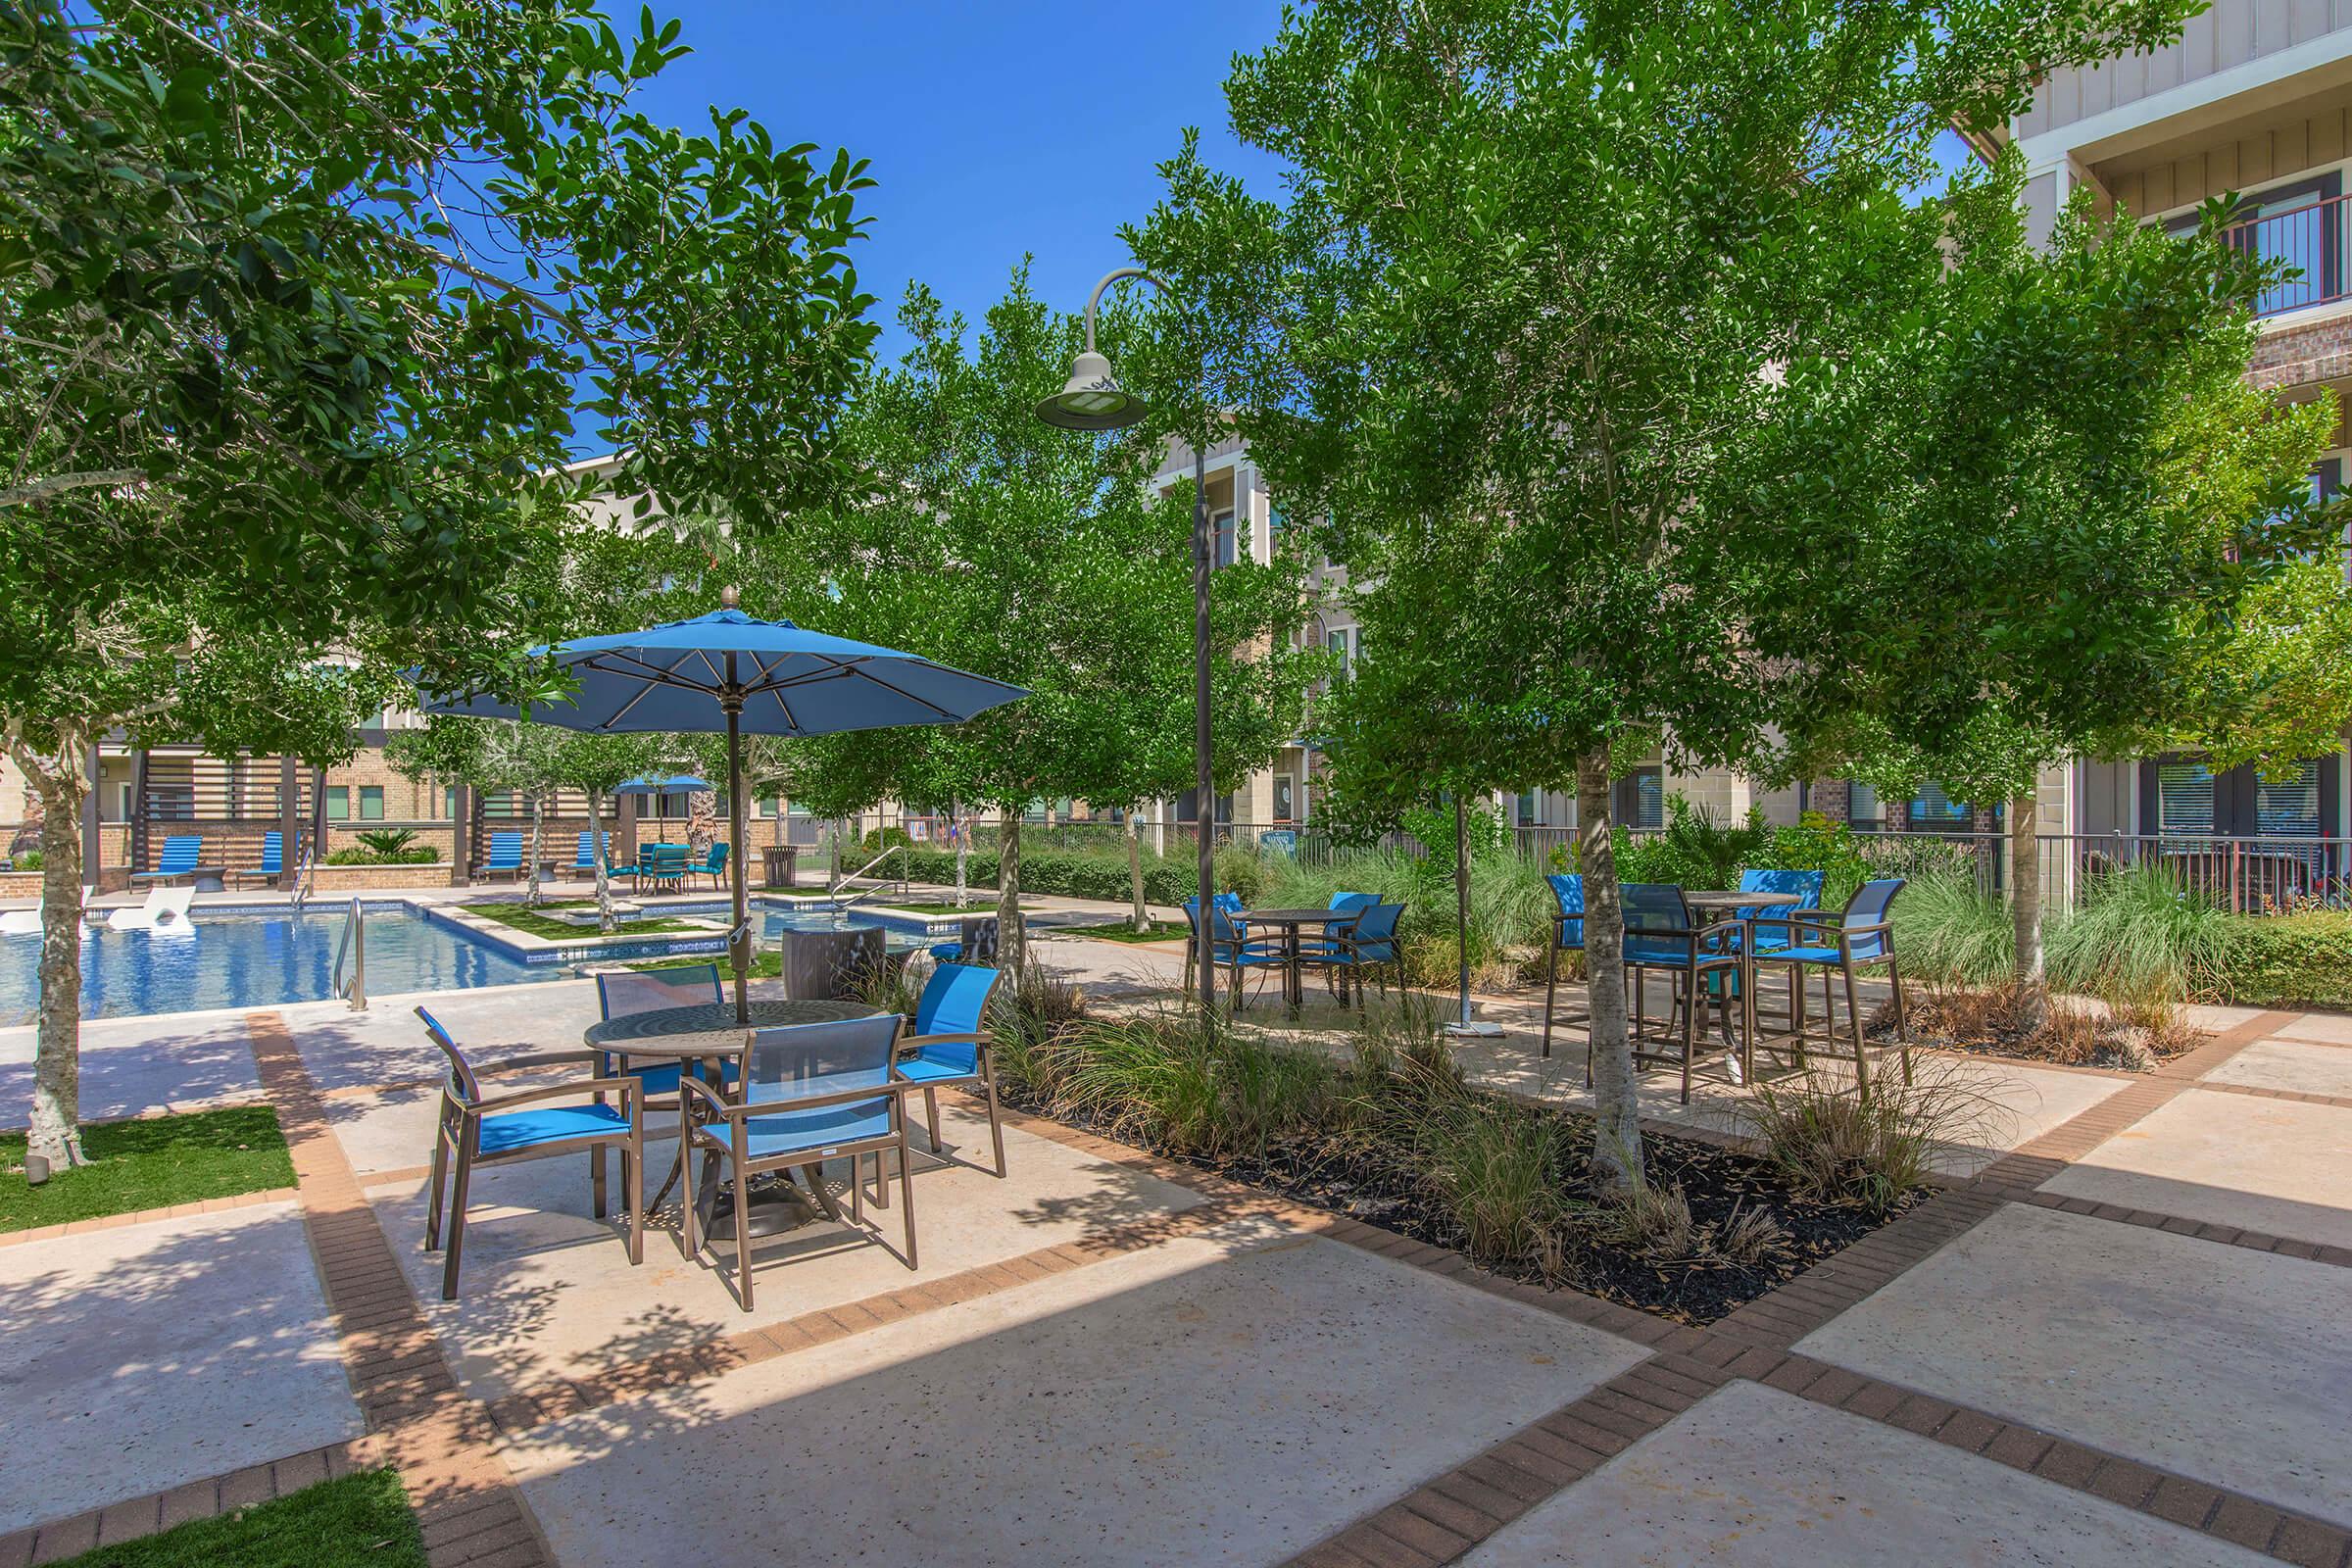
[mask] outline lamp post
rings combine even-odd
[[[1198,864],[1197,975],[1202,1009],[1212,1013],[1215,1006],[1211,687],[1210,577],[1212,564],[1203,445],[1192,441],[1195,472],[1194,562],[1196,697],[1196,818]],[[1041,402],[1036,412],[1041,421],[1058,428],[1090,432],[1127,428],[1143,420],[1150,411],[1145,400],[1117,385],[1109,360],[1097,351],[1096,330],[1100,300],[1111,284],[1131,278],[1146,280],[1169,296],[1175,291],[1142,268],[1126,267],[1107,272],[1091,292],[1085,311],[1085,344],[1061,392]]]

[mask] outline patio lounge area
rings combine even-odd
[[[0,1460],[0,1562],[50,1561],[359,1467],[397,1465],[435,1562],[618,1564],[790,1539],[793,1561],[851,1561],[873,1545],[953,1562],[1539,1563],[1648,1554],[1667,1560],[1878,1562],[1898,1548],[1930,1559],[2338,1563],[2351,1539],[2342,1300],[2352,1243],[2343,1127],[2352,1110],[2351,1030],[2329,1016],[2213,1011],[2209,1044],[2149,1076],[1970,1062],[2017,1112],[1988,1147],[1951,1151],[1948,1185],[1841,1254],[1704,1328],[1483,1272],[1454,1253],[1019,1111],[1004,1112],[1003,1179],[980,1097],[941,1093],[942,1155],[912,1138],[920,1267],[899,1255],[895,1208],[754,1239],[754,1309],[731,1293],[734,1244],[722,1225],[700,1262],[683,1253],[675,1198],[650,1212],[640,1266],[628,1262],[624,1209],[594,1220],[580,1158],[488,1164],[474,1174],[461,1289],[442,1300],[443,1259],[421,1246],[443,1058],[403,1003],[361,1013],[328,1004],[95,1024],[87,1051],[90,1102],[121,1114],[267,1099],[291,1141],[296,1189],[0,1238],[0,1314],[20,1351],[17,1397],[43,1436]],[[591,981],[432,997],[429,1010],[480,1060],[579,1041],[604,1013]],[[1566,1105],[1583,1096],[1579,1030],[1556,1024],[1547,1062],[1537,1003],[1493,1001],[1502,1036],[1458,1044],[1476,1082]],[[1178,980],[1181,948],[1045,939],[1044,961],[1113,1006],[1153,1005]],[[1739,1087],[1712,1082],[1684,1105],[1676,1067],[1644,1079],[1645,1115],[1721,1137]],[[1346,1011],[1313,1004],[1267,1026],[1309,1040]],[[22,1105],[24,1052],[10,1040],[0,1089]],[[649,1124],[648,1197],[674,1146]],[[509,1088],[578,1074],[577,1065],[510,1076]],[[2254,1117],[2266,1138],[2222,1137]]]

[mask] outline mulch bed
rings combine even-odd
[[[1494,1272],[1532,1284],[1582,1291],[1680,1323],[1702,1327],[1778,1287],[1884,1225],[1925,1195],[1917,1192],[1887,1214],[1804,1201],[1790,1195],[1770,1164],[1749,1154],[1692,1140],[1643,1133],[1644,1165],[1653,1188],[1682,1187],[1697,1223],[1721,1225],[1737,1211],[1768,1213],[1781,1227],[1787,1244],[1757,1263],[1649,1258],[1600,1237],[1574,1232],[1558,1272],[1547,1279],[1532,1260],[1481,1261]],[[1009,1081],[999,1086],[1005,1102],[1029,1112],[1151,1149],[1155,1154],[1468,1256],[1467,1234],[1395,1144],[1363,1136],[1310,1136],[1277,1140],[1259,1156],[1204,1160],[1138,1139],[1134,1128],[1101,1126],[1090,1115],[1049,1109]],[[1574,1111],[1543,1110],[1560,1124],[1570,1149],[1582,1149],[1591,1141],[1592,1119]]]

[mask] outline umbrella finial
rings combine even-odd
[[[723,609],[731,610],[739,607],[739,589],[731,584],[722,588],[721,595],[721,605]]]

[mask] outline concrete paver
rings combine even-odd
[[[2352,1345],[2345,1336],[2346,1271],[2332,1266],[2031,1206],[2008,1206],[1797,1345],[1810,1355],[2288,1506],[2352,1525]]]
[[[2352,1246],[2352,1108],[2193,1090],[2155,1110],[2045,1183],[2043,1191],[2316,1243]]]
[[[2280,1038],[2339,1046],[2352,1046],[2352,1014],[2309,1012],[2297,1015],[2278,1031]]]
[[[2230,1083],[2300,1093],[2352,1099],[2352,1051],[2327,1045],[2283,1038],[2255,1042],[2201,1076],[2205,1082]]]
[[[0,1248],[0,1401],[15,1437],[0,1446],[0,1533],[355,1437],[363,1430],[295,1205],[279,1202],[202,1216],[141,1224]]]
[[[2067,1568],[2135,1568],[2144,1563],[2252,1566],[2268,1558],[1918,1436],[1757,1385],[1739,1382],[1710,1396],[1675,1423],[1636,1444],[1586,1480],[1511,1523],[1462,1560],[1466,1568],[1518,1568],[1618,1562],[1874,1568],[1896,1560],[1951,1568],[2032,1563]]]
[[[1331,1242],[1296,1237],[1256,1245],[1207,1237],[1168,1245],[730,1373],[716,1381],[569,1418],[517,1439],[509,1456],[566,1568],[633,1568],[649,1560],[937,1561],[963,1565],[1274,1563],[1577,1396],[1640,1358],[1626,1343]],[[810,1485],[795,1484],[792,1466],[806,1462]]]
[[[900,1188],[894,1180],[892,1208],[865,1212],[884,1245],[840,1223],[820,1222],[754,1244],[755,1313],[742,1312],[710,1261],[684,1258],[678,1246],[675,1200],[646,1234],[644,1264],[630,1267],[622,1241],[616,1160],[608,1167],[615,1200],[612,1221],[593,1220],[584,1161],[554,1157],[477,1171],[457,1303],[439,1300],[441,1256],[423,1254],[424,1184],[373,1188],[369,1198],[463,1384],[488,1399],[554,1376],[582,1376],[656,1353],[951,1275],[1114,1228],[1182,1212],[1201,1201],[1197,1194],[1007,1128],[1007,1175],[917,1158],[916,1224],[921,1271],[909,1271],[900,1259]],[[967,1159],[988,1149],[986,1119],[943,1102],[943,1132]],[[667,1145],[649,1163],[649,1196],[667,1168]],[[722,1242],[716,1254],[731,1271],[733,1245]]]
[[[93,1021],[83,1025],[79,1054],[81,1114],[84,1120],[116,1120],[157,1110],[189,1110],[260,1098],[260,1088],[238,1012],[177,1014],[162,1019],[139,1017]],[[27,1123],[32,1094],[35,1033],[32,1028],[0,1029],[0,1127],[22,1128]]]

